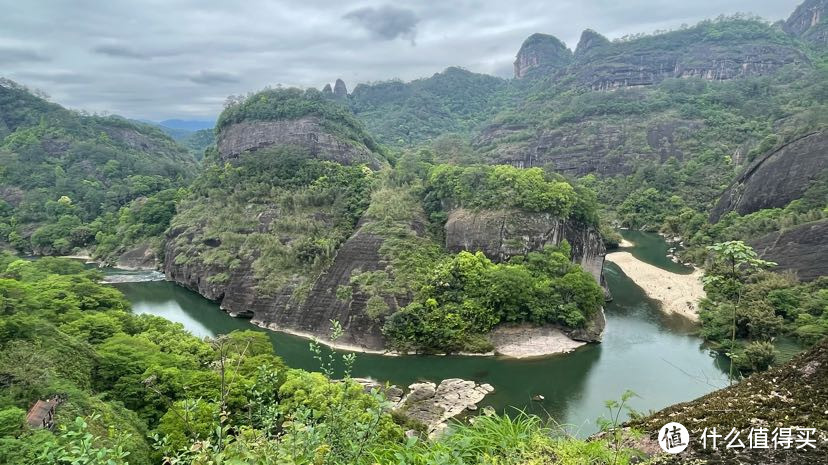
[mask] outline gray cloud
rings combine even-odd
[[[399,37],[411,40],[413,43],[416,33],[416,27],[419,19],[413,11],[388,5],[384,5],[377,8],[368,7],[361,8],[348,13],[343,17],[363,27],[376,37],[385,40],[392,40]]]
[[[92,50],[93,52],[99,54],[117,58],[122,58],[144,60],[149,58],[148,56],[133,49],[127,46],[119,44],[104,44],[96,46]]]
[[[590,27],[612,39],[631,33],[678,27],[724,13],[751,12],[773,21],[787,17],[802,0],[696,0],[688,3],[671,0],[629,0],[622,3],[599,0],[525,0],[517,3],[498,0],[422,0],[394,8],[389,0],[249,0],[240,3],[223,0],[146,0],[142,2],[42,0],[38,1],[0,0],[0,75],[48,92],[54,101],[73,108],[155,120],[174,118],[215,119],[226,97],[277,85],[319,88],[342,77],[351,90],[359,83],[397,78],[408,80],[429,76],[450,66],[460,66],[472,71],[510,77],[515,54],[525,38],[535,31],[556,35],[573,49],[582,30]],[[408,43],[416,37],[416,48]]]
[[[0,64],[7,65],[29,62],[42,62],[49,61],[49,58],[34,50],[22,48],[6,47],[0,46]]]
[[[189,77],[190,81],[198,84],[209,85],[219,84],[236,83],[240,82],[240,78],[238,76],[228,73],[217,71],[207,71],[203,70],[196,74]]]

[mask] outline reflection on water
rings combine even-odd
[[[606,307],[607,327],[603,343],[584,346],[571,353],[533,360],[515,360],[491,357],[423,356],[388,357],[360,353],[354,368],[354,376],[366,376],[404,386],[420,380],[436,380],[455,377],[490,383],[496,390],[483,403],[505,411],[510,406],[541,414],[549,413],[558,422],[568,424],[580,435],[588,435],[598,430],[594,419],[605,413],[604,400],[617,399],[628,388],[639,395],[630,402],[633,408],[644,411],[659,409],[671,404],[695,398],[727,384],[727,376],[717,360],[704,349],[701,339],[694,335],[695,325],[682,317],[662,314],[643,292],[613,264],[608,263],[605,269],[606,278],[614,298]],[[154,314],[179,322],[199,336],[211,336],[239,329],[259,329],[245,320],[232,318],[211,302],[190,291],[167,282],[116,283],[133,304],[134,312]],[[267,330],[278,352],[290,366],[309,369],[319,368],[308,350],[308,340]],[[644,235],[645,240],[662,241],[658,236]],[[539,394],[546,399],[541,402],[531,401],[532,397]],[[641,248],[640,236],[635,246]]]

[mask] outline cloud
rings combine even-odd
[[[54,101],[72,108],[154,120],[216,118],[226,97],[277,85],[319,88],[341,77],[352,90],[359,83],[396,79],[408,80],[429,76],[450,66],[460,66],[474,72],[510,77],[515,54],[525,38],[535,32],[553,34],[574,48],[582,29],[591,28],[612,39],[634,32],[649,32],[740,11],[752,12],[773,21],[788,16],[802,0],[697,0],[689,3],[670,0],[630,0],[618,4],[604,0],[525,0],[517,3],[498,0],[424,0],[391,6],[391,0],[247,0],[239,3],[222,0],[147,0],[140,2],[82,0],[0,1],[0,75],[49,93]]]
[[[143,60],[149,59],[149,56],[134,50],[127,46],[119,44],[104,44],[96,46],[92,50],[93,52],[99,54],[117,58],[121,58]]]
[[[413,11],[388,5],[384,5],[377,8],[367,7],[354,10],[344,15],[344,18],[353,22],[361,26],[367,30],[375,37],[384,40],[393,40],[399,38],[411,39],[412,43],[416,35],[416,27],[419,19]]]
[[[189,80],[195,83],[205,85],[236,83],[241,82],[238,76],[232,74],[219,71],[207,71],[203,70],[196,74],[189,77]]]
[[[24,48],[6,47],[0,46],[0,64],[7,65],[30,62],[45,62],[50,60],[50,58],[43,55],[41,53],[34,50]]]

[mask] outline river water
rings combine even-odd
[[[517,408],[552,418],[580,436],[592,434],[598,429],[596,419],[606,412],[605,401],[619,398],[625,390],[632,390],[638,395],[628,403],[638,411],[657,410],[671,404],[693,399],[727,384],[726,365],[721,359],[713,356],[694,333],[696,326],[678,315],[665,315],[615,264],[607,263],[604,272],[614,300],[606,305],[607,326],[602,343],[583,346],[573,352],[539,359],[517,360],[498,357],[448,356],[405,356],[393,357],[358,353],[352,375],[356,377],[370,377],[402,386],[424,380],[437,381],[455,377],[491,384],[496,390],[481,403],[508,412]],[[244,320],[231,317],[219,309],[217,304],[170,282],[146,281],[113,284],[127,296],[136,313],[151,313],[180,323],[197,336],[213,336],[239,329],[252,329],[268,332],[278,354],[292,367],[315,370],[319,368],[308,349],[308,340],[259,328]],[[665,258],[668,245],[656,234],[624,231],[623,235],[635,245],[626,249],[642,260],[674,272],[688,273],[692,271]],[[538,402],[531,399],[541,394],[545,400]]]

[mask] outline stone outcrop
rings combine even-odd
[[[783,23],[783,29],[789,34],[816,45],[824,45],[828,44],[828,0],[807,0],[798,6],[788,19]]]
[[[158,258],[154,250],[148,245],[144,244],[140,244],[124,252],[117,258],[116,267],[121,269],[136,270],[156,270],[159,265]]]
[[[496,261],[504,261],[513,256],[539,250],[548,245],[559,245],[564,239],[570,244],[572,251],[572,259],[595,277],[598,282],[602,282],[602,268],[606,251],[599,233],[593,228],[559,218],[547,213],[534,213],[506,210],[490,210],[474,211],[463,209],[452,210],[445,225],[446,248],[453,253],[464,250],[485,252],[486,256]]]
[[[348,94],[346,85],[342,79],[336,79],[333,91],[333,96],[339,99],[343,99],[347,98]]]
[[[607,38],[591,29],[587,29],[582,32],[574,54],[575,58],[581,57],[594,48],[611,45],[611,43]]]
[[[828,168],[828,131],[821,131],[803,136],[779,148],[761,156],[747,167],[744,171],[728,188],[722,195],[710,215],[711,221],[716,221],[727,212],[734,211],[743,215],[763,209],[783,207],[792,201],[800,198],[808,188],[811,182],[821,176]]]
[[[221,130],[217,142],[218,151],[222,160],[231,160],[237,158],[242,153],[280,145],[290,145],[300,147],[308,151],[309,156],[348,165],[355,164],[365,164],[377,170],[385,164],[378,156],[362,144],[342,139],[333,135],[323,127],[319,118],[310,116],[292,120],[268,121],[247,121],[233,124]]]
[[[332,88],[330,84],[328,83],[323,87],[322,92],[324,94],[327,96],[332,96],[333,94]]]
[[[684,146],[704,125],[700,121],[674,119],[646,124],[631,122],[624,124],[599,120],[590,120],[566,125],[553,129],[535,131],[528,126],[499,124],[488,127],[473,141],[473,146],[481,152],[483,158],[490,163],[508,164],[519,167],[527,167],[551,165],[555,171],[578,177],[593,172],[609,176],[630,173],[639,161],[646,160],[664,162],[673,157],[680,161],[686,157]],[[646,134],[646,146],[642,147],[638,144],[637,135]],[[516,139],[520,141],[508,142]]]
[[[590,273],[602,287],[608,297],[609,293],[603,277],[603,265],[606,252],[603,242],[597,230],[575,222],[564,220],[547,213],[535,213],[506,210],[492,210],[472,211],[458,208],[450,212],[445,227],[446,248],[452,252],[467,251],[481,251],[494,261],[504,261],[513,256],[539,250],[548,245],[557,245],[565,240],[570,244],[573,262],[580,264],[584,270]],[[587,342],[596,342],[601,340],[606,323],[603,311],[599,311],[583,328],[558,328],[573,340]]]
[[[519,79],[524,78],[531,74],[541,75],[551,73],[566,68],[572,60],[572,52],[558,39],[550,35],[537,33],[531,35],[525,40],[517,54],[514,64],[514,76]]]
[[[793,271],[801,281],[809,281],[828,274],[828,220],[828,219],[803,224],[777,232],[771,233],[750,241],[749,242],[763,259],[778,263],[778,269]]]
[[[426,425],[428,433],[433,436],[439,434],[446,426],[447,421],[469,411],[477,410],[477,405],[488,394],[495,390],[490,384],[478,384],[472,381],[453,378],[444,380],[438,385],[432,382],[416,383],[409,386],[409,393],[403,397],[397,408],[407,416]]]
[[[805,54],[793,46],[766,43],[730,42],[726,43],[692,42],[685,46],[677,48],[653,46],[642,47],[637,44],[621,43],[594,48],[586,53],[581,53],[571,69],[582,86],[595,90],[609,90],[626,87],[649,86],[668,78],[685,78],[694,77],[708,80],[719,81],[771,74],[787,64],[809,62]]]

